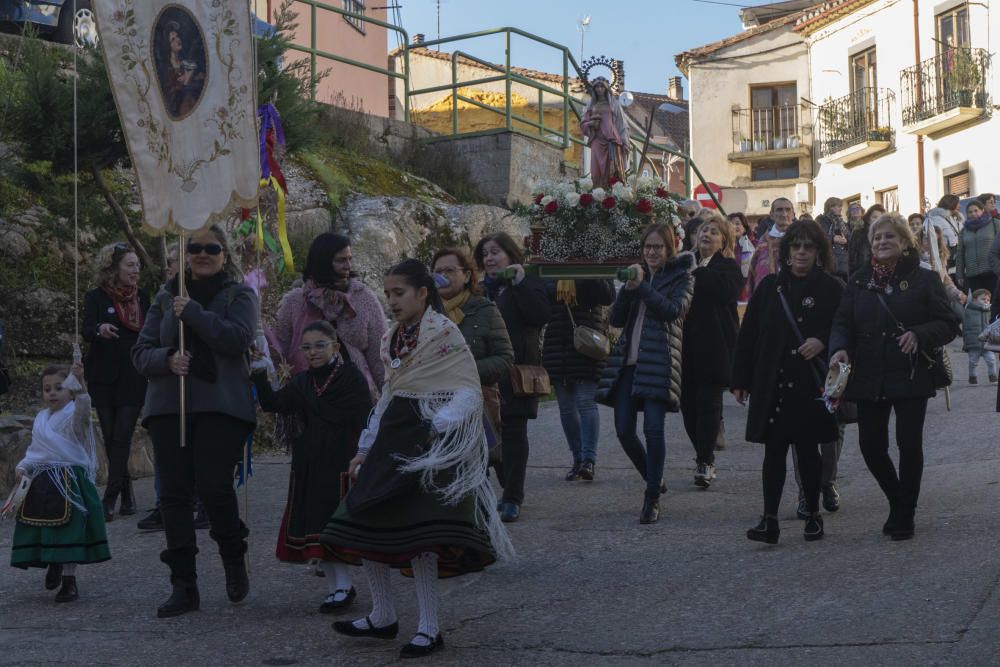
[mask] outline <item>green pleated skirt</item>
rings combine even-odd
[[[321,542],[337,559],[359,566],[362,559],[383,562],[401,570],[403,575],[412,576],[410,560],[421,553],[432,552],[438,554],[438,577],[445,578],[480,571],[497,560],[486,531],[476,523],[476,501],[471,495],[453,506],[444,505],[436,495],[419,488],[353,514],[342,501],[321,535]]]
[[[96,488],[82,467],[73,466],[71,479],[76,491],[88,511],[84,513],[71,505],[70,521],[62,526],[48,527],[31,526],[18,522],[15,528],[11,556],[11,566],[21,568],[38,567],[43,568],[51,564],[86,564],[107,561],[111,557],[108,545],[101,501]]]

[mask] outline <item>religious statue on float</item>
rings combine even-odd
[[[622,106],[619,99],[623,82],[621,63],[601,56],[585,60],[582,68],[584,81],[591,98],[580,121],[581,132],[587,137],[590,150],[590,177],[596,187],[607,188],[613,177],[620,181],[625,181],[625,166],[628,143],[628,132]],[[605,67],[611,70],[611,81],[602,75],[590,80],[589,71],[596,67]]]

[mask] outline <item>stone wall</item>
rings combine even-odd
[[[373,146],[384,150],[389,155],[398,156],[403,153],[410,143],[433,137],[435,133],[417,125],[394,119],[339,107],[326,106],[322,113],[328,120],[332,118],[349,118],[359,124],[364,124],[368,126],[370,140]],[[337,125],[336,120],[332,124]]]

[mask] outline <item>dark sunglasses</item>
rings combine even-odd
[[[220,244],[212,243],[207,244],[193,243],[189,243],[187,246],[187,251],[191,254],[198,254],[205,253],[212,256],[216,256],[223,252],[223,248]]]

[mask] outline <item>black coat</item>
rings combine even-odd
[[[645,303],[646,309],[642,326],[631,394],[635,399],[656,400],[666,403],[668,411],[678,412],[680,408],[680,393],[683,322],[691,302],[694,286],[693,270],[695,262],[693,254],[686,252],[668,261],[662,270],[653,275],[647,271],[644,281],[634,290],[621,289],[611,311],[610,324],[623,329],[600,380],[597,395],[598,402],[614,406],[617,383],[628,356],[631,338],[638,315],[640,303]]]
[[[139,333],[130,330],[121,323],[116,313],[113,300],[102,288],[96,288],[85,293],[83,320],[81,326],[81,335],[89,345],[84,359],[85,377],[95,407],[116,407],[131,406],[138,407],[143,405],[147,386],[147,379],[136,371],[131,358],[131,349],[138,339]],[[97,334],[98,327],[106,323],[116,326],[118,338],[104,339]],[[139,308],[146,314],[151,303],[148,296],[144,291],[138,290]]]
[[[873,271],[869,265],[852,275],[834,323],[830,349],[831,354],[841,350],[847,351],[852,363],[852,374],[844,396],[850,400],[873,400],[904,398],[933,397],[935,392],[928,367],[921,354],[913,356],[903,354],[895,340],[901,333],[880,303],[876,292],[867,288]],[[917,335],[920,351],[929,352],[952,341],[960,332],[959,318],[951,308],[940,277],[936,272],[921,268],[916,253],[908,252],[900,259],[890,293],[882,296],[900,324]]]
[[[844,281],[848,280],[849,272],[849,247],[851,235],[847,223],[838,216],[822,214],[815,219],[830,241],[834,265],[831,272],[837,277]],[[834,236],[842,236],[848,241],[844,245],[834,244]]]
[[[570,310],[577,326],[586,326],[607,334],[607,322],[602,306],[610,306],[615,297],[614,286],[611,280],[575,280],[577,304],[568,309],[566,304],[556,300],[557,281],[552,280],[547,286],[551,312],[551,318],[546,328],[543,346],[543,364],[549,374],[552,383],[573,383],[581,381],[597,382],[606,364],[606,360],[597,360],[580,354],[574,347],[574,329],[570,317]]]
[[[694,375],[697,382],[720,387],[729,386],[739,327],[737,303],[744,281],[741,269],[734,259],[725,257],[718,252],[706,266],[694,270],[694,292],[690,309],[684,322],[682,371],[685,376]]]
[[[778,292],[780,286],[804,339],[815,338],[823,342],[828,351],[831,326],[843,292],[843,285],[838,279],[818,268],[803,278],[795,278],[787,268],[765,277],[749,302],[738,338],[731,388],[750,391],[745,440],[762,443],[771,438],[781,438],[789,442],[821,443],[835,440],[838,434],[834,416],[828,412],[821,399],[823,380],[815,361],[806,361],[797,351],[801,344],[787,319]]]
[[[541,365],[541,332],[550,319],[550,309],[544,282],[532,276],[526,276],[518,286],[504,281],[488,285],[488,295],[496,304],[504,320],[514,352],[514,364]],[[538,398],[514,398],[509,373],[499,381],[502,399],[502,418],[533,418],[537,417]]]
[[[853,275],[857,271],[870,265],[871,259],[871,244],[868,238],[869,225],[865,225],[852,229],[848,244],[848,269],[849,275]]]

